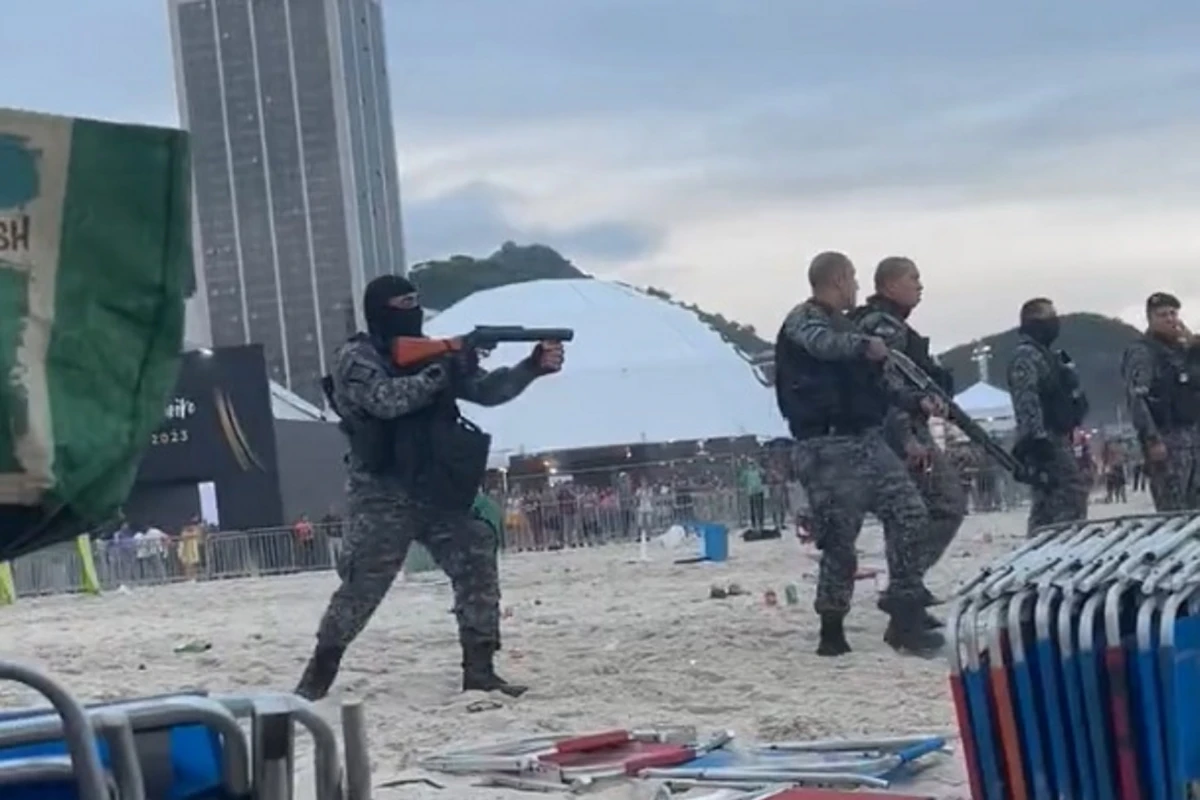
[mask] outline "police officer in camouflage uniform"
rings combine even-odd
[[[891,617],[884,639],[897,650],[931,656],[944,645],[944,636],[926,626],[925,598],[921,578],[921,539],[930,522],[926,507],[901,458],[889,447],[883,431],[890,403],[909,401],[886,376],[883,365],[889,351],[883,339],[860,332],[844,313],[854,306],[858,287],[852,262],[843,253],[827,252],[814,257],[808,273],[814,296],[788,313],[775,343],[776,394],[779,407],[797,443],[797,472],[809,498],[813,534],[821,553],[815,608],[821,619],[818,655],[837,656],[851,651],[843,629],[855,587],[857,563],[856,542],[867,510],[884,521],[890,583],[878,605]]]
[[[1051,349],[1059,334],[1059,320],[1053,303],[1044,297],[1026,301],[1020,312],[1019,340],[1008,367],[1007,376],[1017,428],[1017,440],[1013,454],[1028,470],[1041,478],[1031,487],[1032,501],[1028,524],[1029,531],[1048,524],[1087,519],[1090,484],[1074,455],[1072,436],[1088,413],[1088,401],[1080,385],[1073,361],[1062,349]]]
[[[1172,295],[1160,292],[1149,296],[1146,305],[1148,327],[1145,335],[1131,345],[1125,353],[1122,369],[1131,416],[1142,446],[1155,508],[1160,512],[1200,509],[1200,344],[1179,320],[1180,301]]]
[[[296,694],[311,700],[324,698],[333,682],[346,649],[364,628],[400,571],[411,542],[420,541],[451,580],[463,659],[463,689],[521,695],[526,689],[506,682],[494,672],[493,657],[500,647],[497,542],[493,529],[471,515],[469,499],[462,508],[451,508],[418,488],[431,484],[426,480],[417,484],[414,475],[427,475],[441,453],[418,453],[417,464],[400,464],[391,440],[435,423],[430,415],[447,409],[458,419],[454,398],[492,407],[513,399],[538,377],[561,369],[563,354],[561,343],[539,343],[529,358],[512,367],[487,372],[479,368],[475,353],[460,353],[437,360],[409,375],[395,368],[388,347],[396,337],[421,335],[423,315],[414,286],[402,276],[386,275],[374,279],[365,289],[363,307],[369,333],[356,335],[337,352],[331,376],[331,398],[350,442],[348,465],[348,523],[338,570],[341,580],[318,627],[316,649],[296,689]]]
[[[967,511],[967,498],[959,472],[934,442],[929,425],[930,416],[941,413],[940,403],[934,398],[913,394],[906,406],[913,412],[893,404],[888,413],[895,418],[885,428],[898,434],[889,443],[897,454],[906,460],[911,476],[922,494],[931,522],[921,541],[919,568],[923,574],[940,560],[961,526]],[[928,338],[921,336],[906,320],[920,302],[923,289],[918,268],[912,260],[904,257],[888,257],[878,264],[874,279],[876,293],[849,315],[866,334],[882,338],[889,348],[905,354],[950,396],[954,394],[953,377],[930,354]],[[933,606],[938,600],[924,587],[923,594],[927,603]],[[939,621],[930,616],[927,624],[935,625]]]

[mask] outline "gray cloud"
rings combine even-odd
[[[405,209],[408,243],[409,261],[413,263],[460,253],[481,255],[492,252],[504,241],[535,242],[550,245],[586,265],[588,258],[609,261],[634,259],[652,254],[662,241],[662,232],[649,226],[616,220],[595,222],[560,230],[521,226],[511,222],[505,212],[506,205],[521,201],[517,193],[487,182],[475,182],[431,198],[409,201]]]
[[[780,0],[693,0],[682,7],[677,0],[574,0],[570,3],[530,0],[490,4],[466,0],[428,0],[389,6],[394,26],[392,51],[402,73],[413,77],[398,87],[404,106],[422,108],[433,117],[518,119],[531,112],[551,115],[709,107],[740,97],[828,85],[865,84],[880,87],[876,101],[909,103],[914,92],[890,93],[889,86],[912,76],[957,77],[984,93],[988,77],[1032,71],[1038,84],[1054,84],[1056,66],[1085,60],[1097,53],[1192,53],[1200,30],[1200,5],[1183,0],[1145,4],[1132,0],[1065,0],[1052,4],[1021,0],[1000,4],[964,3],[951,0],[849,0],[820,4]],[[842,113],[854,117],[861,109],[848,105]]]
[[[571,220],[571,189],[538,187],[534,203],[497,183],[501,165],[461,152],[473,174],[453,176],[466,184],[430,199],[412,171],[405,217],[413,259],[489,251],[505,238],[544,240],[579,259],[619,261],[661,252],[655,265],[634,265],[629,279],[666,285],[682,296],[715,297],[745,316],[775,314],[779,289],[762,280],[737,298],[712,288],[721,277],[702,271],[704,235],[688,227],[683,205],[711,202],[720,214],[774,206],[828,208],[849,219],[842,234],[853,244],[860,195],[892,214],[934,204],[985,217],[982,207],[996,200],[1014,206],[1049,199],[1086,221],[1090,202],[1110,203],[1109,224],[1130,231],[1131,244],[1114,234],[1113,246],[1135,251],[1142,229],[1133,218],[1200,203],[1200,4],[1192,0],[1010,0],[1004,4],[947,0],[840,0],[824,3],[775,0],[390,0],[385,8],[399,150],[434,150],[440,139],[503,137],[518,127],[534,143],[513,162],[542,165],[542,146],[581,180],[629,182],[631,193],[647,187],[644,217],[627,220],[619,184],[611,201],[593,199]],[[5,10],[0,49],[22,71],[5,84],[5,105],[148,122],[170,122],[175,112],[164,0],[37,0]],[[1078,291],[1079,304],[1117,309],[1126,293],[1162,286],[1195,287],[1187,213],[1171,213],[1143,230],[1170,238],[1129,281],[1113,280],[1117,256],[1099,267],[1089,262],[1102,245],[1065,264],[1063,253],[1109,231],[1059,236],[1051,256],[1024,255],[1013,271]],[[954,308],[937,312],[947,328],[974,330],[995,298],[973,299],[963,292]],[[616,131],[623,140],[595,155],[577,140],[554,141],[562,123],[587,124],[599,138]],[[551,231],[516,223],[547,203],[562,201],[565,227]],[[966,248],[1002,253],[1005,245],[979,221]],[[1010,226],[1015,237],[1039,232],[1023,222]]]

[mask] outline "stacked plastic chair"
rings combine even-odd
[[[44,695],[52,707],[0,712],[0,799],[13,800],[288,800],[296,795],[295,729],[298,724],[309,732],[314,746],[314,792],[305,794],[319,800],[371,800],[371,781],[362,709],[357,703],[342,706],[345,771],[336,733],[307,702],[288,694],[213,696],[196,693],[139,699],[83,708],[61,685],[40,671],[0,660],[0,679],[25,684]]]
[[[1195,703],[1200,695],[1200,513],[1135,516],[1041,528],[1023,547],[984,570],[960,592],[947,626],[951,634],[951,684],[974,800],[1051,800],[1173,800],[1200,796],[1200,707]]]

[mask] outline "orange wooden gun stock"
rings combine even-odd
[[[462,340],[457,338],[449,339],[433,339],[418,337],[398,337],[392,342],[391,353],[393,361],[399,367],[410,367],[462,349]]]
[[[401,368],[411,367],[447,355],[466,350],[489,350],[503,342],[524,342],[529,343],[550,342],[568,342],[574,338],[574,330],[566,328],[528,328],[520,326],[480,326],[464,336],[439,339],[416,337],[399,337],[393,340],[391,351],[393,362]]]

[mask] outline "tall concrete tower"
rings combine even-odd
[[[356,326],[357,308],[363,285],[377,274],[406,271],[399,185],[380,0],[169,0],[181,122],[192,134],[197,284],[188,340],[216,346],[260,342],[265,348],[270,377],[310,401],[321,403],[319,384],[334,351]]]

